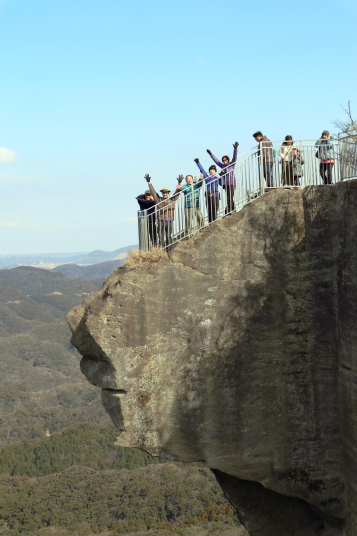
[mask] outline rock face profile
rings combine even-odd
[[[140,448],[153,455],[186,462],[203,460],[214,472],[227,497],[235,507],[240,520],[252,536],[357,536],[357,180],[332,186],[308,187],[301,191],[273,190],[239,212],[214,223],[179,245],[157,263],[147,262],[136,269],[120,268],[110,276],[101,289],[69,313],[68,318],[73,334],[72,341],[82,355],[81,368],[89,382],[101,388],[105,407],[120,432],[120,445]]]

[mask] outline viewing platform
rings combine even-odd
[[[194,177],[194,184],[185,187],[185,192],[181,192],[178,199],[160,208],[160,202],[153,209],[138,211],[139,250],[148,251],[154,246],[160,246],[164,249],[171,248],[175,243],[188,238],[211,223],[240,210],[245,206],[272,189],[302,189],[308,186],[317,186],[336,183],[357,178],[357,145],[354,140],[345,137],[336,139],[328,138],[329,158],[324,160],[324,156],[315,140],[294,140],[290,146],[283,145],[285,141],[269,141],[269,148],[263,143],[238,156],[233,173],[231,163],[225,168],[215,173],[215,177]],[[174,214],[174,219],[168,220],[167,213]],[[161,186],[154,181],[156,189]],[[162,231],[166,225],[166,236]]]

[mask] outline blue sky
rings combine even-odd
[[[0,41],[2,76],[0,94],[2,102],[0,152],[0,254],[71,251],[112,250],[137,242],[136,196],[145,190],[144,174],[150,172],[154,186],[174,186],[177,174],[197,173],[193,158],[198,157],[208,165],[207,147],[219,155],[232,151],[232,143],[238,140],[240,153],[255,145],[251,134],[259,128],[271,139],[281,139],[288,133],[299,139],[317,139],[324,128],[334,131],[333,120],[344,117],[341,106],[350,101],[357,117],[357,48],[355,37],[357,2],[351,0],[286,3],[279,1],[184,0],[177,2],[130,0],[0,0]]]

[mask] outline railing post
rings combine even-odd
[[[138,223],[138,228],[139,246],[139,250],[142,250],[142,243],[141,226],[141,211],[138,211],[138,215],[137,219]]]
[[[260,181],[260,195],[263,195],[265,190],[264,168],[264,157],[263,153],[264,149],[261,144],[261,142],[259,142],[259,148],[260,146],[259,155],[259,161]]]
[[[338,158],[339,176],[339,181],[342,182],[343,172],[342,150],[342,145],[340,137],[340,133],[338,133]]]
[[[139,249],[144,251],[148,251],[149,250],[149,246],[148,225],[148,221],[147,210],[145,210],[141,212],[142,216],[139,219],[140,223],[139,244]]]

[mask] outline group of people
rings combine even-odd
[[[170,198],[171,189],[163,187],[159,196],[151,182],[151,178],[148,173],[144,177],[148,184],[148,190],[136,198],[142,211],[146,210],[145,231],[152,245],[171,246],[173,225],[175,217],[175,203],[182,193],[184,197],[185,223],[185,235],[190,236],[195,230],[204,226],[204,218],[200,209],[200,189],[206,184],[205,198],[209,223],[217,219],[220,200],[219,185],[225,190],[226,205],[225,212],[227,216],[235,210],[234,196],[236,187],[236,180],[234,171],[238,152],[238,142],[234,142],[232,160],[228,155],[224,155],[221,161],[207,148],[207,152],[215,163],[208,168],[208,174],[197,157],[194,160],[201,173],[196,183],[192,175],[187,175],[183,184],[184,179],[183,175],[179,175],[177,179],[178,185]],[[282,185],[296,188],[300,188],[300,179],[303,175],[304,160],[291,135],[287,135],[279,151],[282,168]],[[276,152],[271,141],[258,130],[252,135],[258,143],[259,173],[262,168],[267,188],[273,188],[273,168],[276,156]],[[320,174],[324,184],[332,184],[332,170],[334,163],[334,149],[329,131],[324,130],[320,139],[316,141],[317,151],[315,156],[320,160]],[[218,173],[217,166],[222,170]]]
[[[182,185],[184,179],[183,175],[179,175],[177,179],[178,183],[175,191],[170,198],[170,188],[165,187],[160,190],[162,196],[159,196],[151,182],[151,178],[148,173],[144,177],[148,184],[149,190],[136,198],[139,204],[140,210],[146,210],[147,219],[146,228],[152,245],[158,245],[159,242],[162,247],[167,247],[171,244],[172,228],[175,217],[175,202],[182,192],[184,196],[185,222],[186,235],[190,236],[195,230],[204,226],[204,218],[200,209],[200,190],[205,183],[206,187],[205,196],[209,223],[217,219],[220,198],[219,185],[226,191],[227,203],[225,213],[229,214],[235,209],[234,200],[234,193],[236,186],[236,181],[234,171],[238,150],[238,142],[234,142],[232,161],[227,154],[223,156],[221,161],[208,149],[207,151],[216,165],[210,166],[208,173],[203,167],[198,158],[194,159],[201,173],[196,183],[192,175],[187,175],[185,179],[186,183]],[[217,166],[225,171],[217,173]],[[158,221],[156,226],[156,216]]]
[[[303,167],[304,161],[300,151],[294,144],[293,139],[291,135],[287,135],[279,151],[282,167],[282,185],[300,188],[300,179],[303,175]],[[320,161],[319,170],[322,181],[325,185],[332,184],[332,172],[334,164],[334,146],[329,131],[324,130],[321,136],[316,142],[317,150],[315,155]],[[276,152],[271,141],[258,130],[253,136],[260,146],[257,154],[261,159],[261,163],[266,184],[268,188],[274,187],[273,180],[273,168],[275,160]]]

